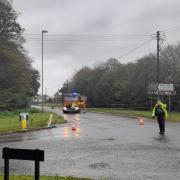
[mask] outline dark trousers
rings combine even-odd
[[[157,117],[157,119],[159,126],[160,132],[165,132],[165,119],[162,117]]]

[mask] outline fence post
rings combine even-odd
[[[39,161],[36,160],[35,163],[35,180],[39,180]]]
[[[27,149],[15,149],[6,147],[4,148],[3,149],[3,154],[2,158],[4,159],[4,180],[9,180],[9,159],[27,160],[35,161],[35,180],[39,180],[40,176],[40,161],[44,161],[44,151],[42,150],[37,149],[33,150]]]
[[[5,149],[4,147],[4,152],[5,156],[4,161],[4,180],[9,180],[9,160],[8,156],[9,152],[9,148],[7,146]]]

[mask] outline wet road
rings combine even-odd
[[[166,123],[167,129],[167,134],[163,137],[158,135],[158,127],[155,121],[145,121],[144,126],[140,126],[136,119],[124,117],[101,114],[85,113],[86,114],[64,115],[68,122],[53,129],[31,132],[20,134],[16,134],[0,137],[0,152],[2,155],[2,147],[7,146],[17,148],[37,148],[45,150],[45,162],[41,163],[41,174],[50,175],[54,175],[83,176],[98,179],[137,180],[180,180],[180,124],[176,123]],[[34,174],[34,165],[32,162],[22,161],[16,161],[10,160],[11,171],[13,174],[22,173]],[[3,171],[3,159],[0,162],[0,170]],[[71,130],[74,123],[76,130]],[[52,110],[57,112],[62,113],[58,110]]]

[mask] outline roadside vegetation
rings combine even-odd
[[[25,40],[23,36],[24,29],[20,25],[17,20],[19,13],[14,10],[12,4],[13,2],[10,0],[0,0],[0,14],[1,12],[0,19],[0,111],[10,110],[14,110],[29,107],[32,97],[36,96],[40,86],[39,79],[39,72],[33,68],[32,63],[32,59],[28,55],[27,51],[23,47]]]
[[[152,119],[152,115],[151,117],[152,112],[148,111],[132,110],[125,109],[115,108],[88,108],[87,110],[90,112],[101,112],[113,114],[118,115],[127,115],[131,116],[144,117],[151,119]],[[178,112],[170,112],[172,113],[168,113],[168,117],[167,120],[169,121],[176,122],[180,122],[180,113]]]
[[[75,89],[82,95],[86,95],[88,100],[88,107],[100,107],[105,108],[109,107],[114,108],[142,108],[144,110],[148,110],[156,103],[157,99],[157,95],[153,95],[152,93],[156,93],[157,89],[156,87],[157,77],[157,62],[155,54],[149,54],[130,63],[123,64],[117,59],[111,58],[105,62],[97,64],[93,67],[86,66],[81,68],[74,74],[69,82],[68,86],[69,90]],[[171,97],[171,110],[180,112],[180,48],[180,44],[176,45],[169,45],[165,47],[161,48],[160,59],[160,83],[170,84],[174,84],[174,90],[176,91],[176,95]],[[58,91],[61,93],[67,93],[67,83],[65,82],[63,87]],[[168,104],[168,96],[164,95],[165,96],[160,96],[164,103]],[[129,61],[128,59],[124,61]]]
[[[85,178],[71,177],[67,177],[55,176],[42,176],[41,175],[40,180],[91,180],[93,179]],[[32,176],[10,176],[10,180],[34,180],[34,177]],[[3,180],[3,176],[0,176],[0,180]]]
[[[51,109],[58,108],[62,108],[62,103],[47,103],[43,106],[50,107]],[[41,105],[40,103],[39,105]]]
[[[63,117],[54,113],[46,112],[42,112],[38,110],[34,109],[23,109],[25,110],[9,111],[0,112],[0,133],[7,132],[17,131],[21,131],[21,124],[19,114],[20,116],[20,112],[26,112],[29,114],[28,123],[28,129],[34,129],[43,127],[47,126],[48,121],[51,113],[52,115],[53,113],[52,124],[60,123],[64,123],[66,122]]]

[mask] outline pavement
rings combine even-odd
[[[92,113],[86,112],[88,113],[74,114],[67,114],[63,115],[68,122],[69,123],[59,125],[55,128],[46,130],[16,134],[0,136],[0,153],[2,153],[2,148],[7,146],[14,148],[19,148],[40,149],[45,150],[45,161],[40,164],[41,170],[41,175],[58,175],[82,177],[88,177],[96,179],[135,180],[179,180],[180,178],[180,124],[167,122],[166,125],[166,135],[160,137],[157,122],[154,120],[145,120],[143,125],[139,125],[138,120],[134,118]],[[34,174],[34,162],[11,160],[10,163],[10,172],[14,174]],[[47,109],[45,110],[50,110],[57,113],[62,114],[61,109]],[[0,162],[0,170],[3,174],[3,159]],[[71,130],[73,126],[76,130]]]

